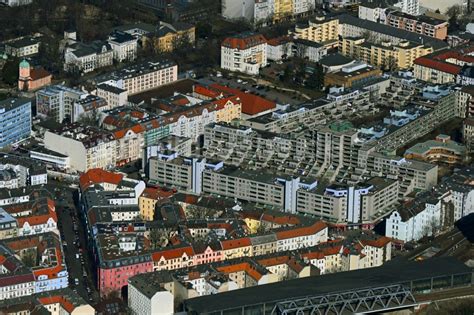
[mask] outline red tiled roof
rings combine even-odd
[[[237,272],[244,271],[250,276],[256,280],[260,280],[262,276],[263,275],[259,272],[252,266],[247,262],[240,262],[242,263],[231,264],[233,265],[218,266],[216,269],[221,272],[228,274]]]
[[[43,68],[42,67],[38,67],[30,70],[30,76],[33,82],[34,81],[39,80],[45,78],[49,76],[51,76],[51,74]]]
[[[244,50],[267,42],[264,36],[260,34],[255,34],[244,37],[229,37],[224,40],[222,44],[222,46],[228,47],[234,49]]]
[[[166,191],[158,188],[146,187],[148,188],[145,188],[142,194],[142,197],[156,200],[159,199],[164,198],[168,198],[175,194],[174,193],[174,192],[170,190]]]
[[[102,169],[96,168],[89,170],[85,173],[80,176],[80,186],[82,191],[95,184],[108,183],[117,185],[123,180],[123,175],[121,174],[109,172]]]
[[[383,247],[390,243],[392,240],[393,239],[383,236],[385,237],[380,237],[374,240],[361,240],[360,242],[365,246],[380,247],[378,248]]]
[[[152,253],[152,257],[153,261],[158,261],[163,257],[167,260],[171,259],[180,258],[185,254],[189,257],[193,256],[193,248],[190,246],[186,246],[188,247],[183,247],[164,250],[157,252]]]
[[[246,237],[247,238],[242,238],[229,240],[225,240],[221,241],[221,246],[223,250],[228,250],[242,247],[246,247],[251,246],[251,242],[250,238]]]
[[[242,112],[249,115],[253,115],[269,110],[276,108],[276,103],[251,93],[246,93],[240,90],[231,88],[217,84],[213,84],[209,87],[218,90],[238,96],[242,103]]]
[[[42,297],[38,299],[39,302],[44,305],[55,304],[60,304],[64,310],[68,312],[68,313],[72,313],[75,309],[74,305],[63,296],[45,296],[47,297]]]
[[[222,92],[219,92],[197,84],[193,86],[193,91],[197,94],[199,94],[209,98],[214,99],[222,96]]]
[[[447,62],[429,58],[425,57],[420,57],[415,60],[414,63],[418,65],[434,69],[443,72],[449,73],[455,75],[456,75],[461,71],[461,67],[454,64],[448,63]]]

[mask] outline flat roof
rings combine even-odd
[[[393,261],[380,267],[370,268],[319,276],[315,276],[258,286],[190,299],[185,301],[186,310],[200,313],[208,313],[228,309],[240,308],[246,306],[287,300],[312,296],[325,295],[331,293],[343,292],[371,287],[377,287],[454,274],[472,273],[473,269],[452,257],[444,257],[442,258],[434,258],[419,262]]]

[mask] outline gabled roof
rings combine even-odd
[[[321,221],[319,221],[310,226],[295,228],[290,229],[281,231],[278,231],[274,234],[276,234],[278,240],[294,238],[300,237],[308,235],[313,235],[327,228],[327,224]]]
[[[193,253],[193,249],[190,245],[185,247],[173,248],[167,249],[152,253],[152,260],[156,262],[157,261],[159,261],[162,257],[166,259],[167,260],[178,258],[180,258],[185,254],[189,257],[193,256],[194,252]]]

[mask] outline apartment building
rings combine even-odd
[[[277,20],[287,17],[292,15],[294,11],[293,6],[293,1],[300,1],[298,0],[273,0],[274,2],[274,19]]]
[[[19,58],[23,58],[37,54],[39,52],[40,40],[36,38],[28,36],[27,37],[23,37],[4,42],[5,48],[5,53],[10,56]]]
[[[32,125],[31,118],[31,101],[23,98],[8,98],[0,102],[0,148],[3,148],[21,141],[30,137]]]
[[[321,16],[319,16],[309,20],[307,23],[300,23],[296,24],[294,29],[288,33],[296,38],[307,40],[319,43],[325,43],[333,41],[337,41],[339,33],[339,20],[336,18],[332,18]]]
[[[41,116],[54,119],[56,122],[61,123],[65,120],[72,121],[74,110],[74,103],[86,98],[88,94],[80,90],[67,87],[63,85],[53,85],[42,89],[36,92],[36,98],[37,114]]]
[[[103,98],[111,109],[117,107],[125,105],[128,103],[128,94],[127,90],[108,84],[97,84],[96,95],[99,97]]]
[[[470,152],[474,152],[474,117],[469,117],[464,120],[463,125],[463,139],[467,149]]]
[[[385,41],[378,44],[369,42],[364,38],[357,38],[350,37],[344,38],[340,41],[340,50],[343,55],[359,60],[378,67],[392,70],[397,69],[412,69],[415,59],[428,54],[434,50],[430,47],[412,42],[404,41],[394,44],[390,41]]]
[[[398,199],[398,182],[395,180],[374,177],[368,181],[354,185],[340,184],[332,184],[325,187],[320,185],[312,190],[298,190],[297,211],[308,215],[337,223],[364,224],[371,224],[381,217],[397,203]]]
[[[100,117],[100,113],[106,110],[110,109],[110,107],[106,100],[100,97],[92,95],[89,95],[84,98],[77,101],[73,103],[73,109],[71,118],[71,122],[76,122],[80,120],[87,120],[94,121],[99,124]]]
[[[178,78],[178,67],[176,63],[164,60],[166,61],[156,61],[158,62],[151,61],[138,64],[119,70],[96,80],[97,85],[103,84],[103,83],[111,85],[127,91],[128,95],[136,94],[148,90],[176,81]]]
[[[414,61],[414,70],[415,78],[432,83],[441,84],[455,82],[457,77],[460,73],[463,66],[474,64],[474,45],[467,45],[432,53],[419,58]]]
[[[108,168],[116,165],[117,157],[117,144],[114,136],[110,132],[104,131],[92,127],[82,126],[77,124],[64,125],[61,129],[54,132],[48,130],[44,136],[44,140],[45,148],[62,154],[68,156],[70,160],[70,166],[72,170],[83,172],[93,168]]]
[[[425,236],[429,236],[436,235],[441,227],[442,219],[441,200],[427,193],[425,193],[423,198],[418,198],[408,205],[393,212],[386,220],[386,236],[405,242],[416,241]]]
[[[339,25],[339,34],[342,38],[351,37],[369,37],[372,42],[379,42],[390,41],[394,45],[407,41],[432,47],[434,52],[448,47],[447,43],[439,39],[393,27],[389,25],[379,23],[361,19],[347,14],[338,15]]]
[[[416,33],[436,38],[441,40],[445,40],[447,36],[448,32],[448,22],[423,15],[416,16],[396,11],[387,13],[386,19],[386,24],[396,28],[403,29],[407,31]]]
[[[235,71],[255,75],[259,73],[259,69],[267,65],[267,42],[263,35],[251,33],[243,33],[233,37],[226,38],[221,45],[221,68],[231,71]]]

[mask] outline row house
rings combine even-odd
[[[193,266],[194,262],[194,251],[193,247],[189,246],[183,246],[179,247],[170,249],[166,249],[152,253],[153,271],[164,270],[171,270],[189,267]],[[213,252],[211,248],[211,252]]]

